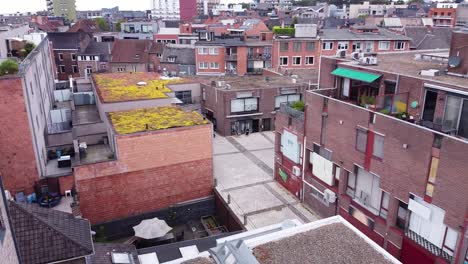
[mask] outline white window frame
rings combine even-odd
[[[210,69],[219,69],[219,63],[217,62],[211,62],[210,65]]]
[[[117,67],[117,72],[125,72],[126,70],[126,68],[124,67]]]
[[[209,48],[209,55],[218,55],[219,53],[219,48],[215,47],[211,48]]]
[[[72,65],[72,72],[75,73],[79,73],[79,69],[78,65]]]
[[[282,66],[288,66],[289,62],[289,57],[287,56],[281,56],[279,59],[279,65]],[[284,59],[285,59],[286,59],[286,63],[284,65],[282,61]]]
[[[379,41],[379,50],[390,50],[390,41]],[[383,44],[385,43],[386,44],[386,48],[383,48]]]
[[[59,72],[61,73],[65,73],[66,72],[65,65],[59,65]],[[62,69],[63,66],[63,71]]]
[[[313,56],[306,56],[304,62],[305,65],[314,65],[315,63],[315,57]],[[308,59],[309,59],[312,58],[312,63],[309,63]]]
[[[349,48],[349,41],[341,41],[337,43],[337,50],[348,50]]]
[[[300,56],[293,56],[292,59],[292,65],[297,66],[303,65],[302,64],[302,57]],[[295,59],[296,59],[299,58],[299,63],[296,63]]]
[[[208,54],[208,48],[204,47],[199,47],[198,50],[198,54],[200,55],[204,55]]]
[[[322,44],[322,49],[325,50],[333,50],[334,43],[332,42],[334,41],[324,41]]]
[[[59,61],[63,61],[63,53],[58,53],[58,57]]]
[[[71,58],[72,61],[76,61],[77,60],[77,56],[76,53],[72,53],[70,54]],[[74,57],[76,58],[73,58]]]
[[[404,50],[406,45],[407,44],[403,41],[395,41],[394,44],[394,50]],[[397,48],[398,45],[399,47],[399,44],[402,44],[401,48]]]
[[[199,65],[199,69],[208,69],[209,65],[208,66],[208,62],[200,62]]]

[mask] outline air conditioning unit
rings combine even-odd
[[[335,203],[336,199],[336,194],[332,191],[328,189],[327,188],[324,192],[324,198],[330,203]]]
[[[216,83],[217,87],[221,87],[220,88],[225,86],[226,82],[224,81],[217,81],[217,85]]]
[[[355,60],[359,60],[359,59],[361,56],[360,52],[353,52],[351,55],[352,59]]]
[[[360,58],[359,59],[359,63],[365,65],[377,65],[378,63],[377,57],[362,57]]]
[[[296,166],[293,166],[292,171],[293,175],[298,176],[296,177],[300,177],[302,173],[300,168]]]
[[[344,50],[338,50],[336,54],[336,57],[339,58],[345,58],[346,54],[346,51]]]

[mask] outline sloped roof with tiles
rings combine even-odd
[[[90,224],[88,220],[76,218],[71,214],[44,208],[35,205],[10,202],[9,207],[12,221],[12,225],[18,245],[21,258],[23,263],[30,264],[55,262],[75,258],[84,257],[94,253]]]

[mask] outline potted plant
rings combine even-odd
[[[360,97],[361,101],[361,106],[362,106],[368,109],[375,109],[375,97],[373,96],[366,96],[364,95]]]

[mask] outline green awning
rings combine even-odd
[[[380,77],[382,75],[370,73],[344,68],[339,67],[333,71],[332,74],[338,76],[342,77],[361,81],[371,83]]]

